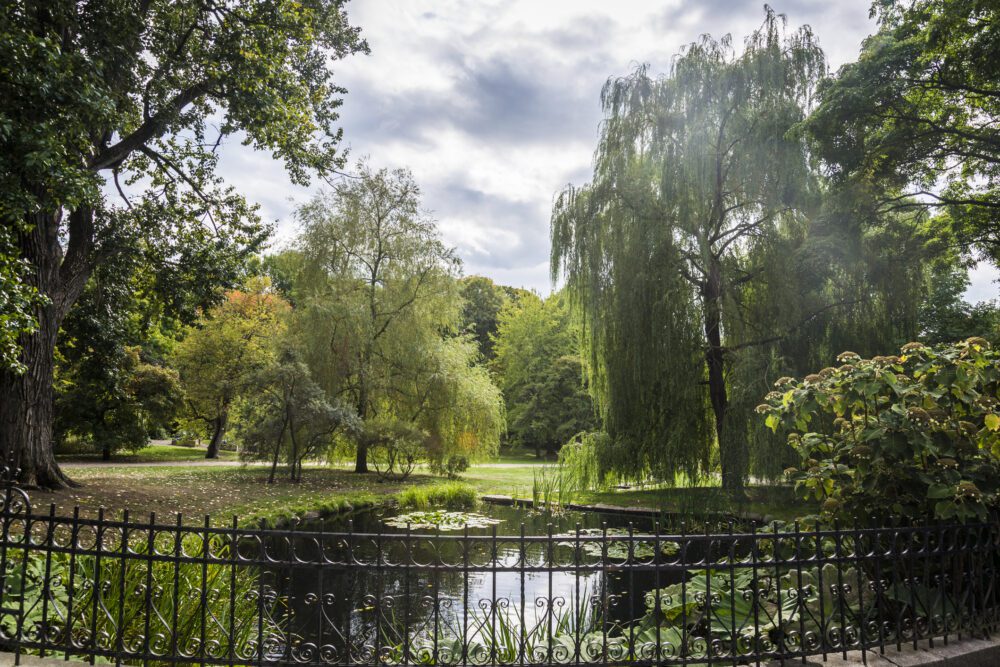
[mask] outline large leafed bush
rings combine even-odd
[[[824,514],[855,520],[889,514],[918,518],[958,519],[983,518],[1000,503],[1000,357],[983,338],[970,338],[961,343],[933,348],[918,342],[905,345],[898,356],[878,356],[867,360],[849,351],[838,356],[839,367],[826,368],[802,379],[780,378],[758,409],[771,429],[787,431],[789,444],[801,455],[802,467],[785,470],[798,487],[821,502]]]

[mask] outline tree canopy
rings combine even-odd
[[[565,294],[556,293],[543,300],[532,292],[509,300],[499,312],[497,331],[494,337],[495,357],[491,365],[496,375],[506,403],[509,441],[514,444],[550,454],[554,454],[577,433],[595,428],[596,416],[592,402],[584,384],[584,372],[579,353],[578,333]]]
[[[230,413],[236,401],[251,389],[253,377],[273,363],[285,330],[289,307],[285,301],[275,294],[266,278],[249,279],[246,290],[234,290],[227,293],[223,302],[207,311],[177,346],[173,359],[185,388],[187,418],[201,424],[211,434],[206,458],[216,458],[229,424]]]
[[[460,281],[461,295],[464,300],[462,311],[463,326],[473,334],[484,359],[489,360],[494,357],[493,337],[496,333],[498,324],[497,319],[500,311],[509,298],[508,290],[484,276],[464,276]]]
[[[937,222],[954,232],[961,243],[984,250],[995,261],[1000,258],[1000,226],[997,222],[1000,205],[1000,10],[995,3],[978,0],[877,0],[871,10],[878,20],[879,30],[864,41],[859,60],[848,64],[818,88],[819,105],[806,124],[816,142],[819,152],[838,178],[869,184],[868,194],[886,208],[928,208],[945,213]]]
[[[256,370],[245,384],[253,390],[243,405],[239,433],[244,446],[241,452],[243,460],[262,460],[271,462],[268,483],[274,483],[278,461],[284,455],[292,481],[302,481],[302,462],[308,457],[315,457],[334,445],[334,436],[340,429],[355,430],[360,426],[352,409],[338,402],[330,403],[322,390],[311,377],[308,367],[300,361],[292,350],[285,349],[275,356],[270,363]]]

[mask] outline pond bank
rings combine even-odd
[[[605,513],[656,519],[664,514],[664,510],[652,507],[636,506],[626,506],[603,503],[584,504],[574,503],[566,503],[562,509],[573,511]],[[532,508],[536,508],[533,499],[512,497],[507,495],[488,494],[481,497],[482,501],[491,504]],[[765,516],[752,512],[742,512],[738,514],[732,513],[724,513],[736,519],[764,522],[766,520]]]

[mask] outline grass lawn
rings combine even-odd
[[[380,482],[375,475],[358,476],[343,468],[306,467],[302,483],[292,484],[280,473],[277,484],[266,485],[267,467],[184,465],[140,466],[90,465],[67,467],[68,474],[83,486],[57,492],[31,491],[30,495],[35,511],[47,511],[48,504],[55,503],[57,514],[71,516],[74,505],[79,505],[83,516],[94,516],[101,505],[114,515],[128,507],[134,517],[147,517],[153,511],[163,520],[180,511],[188,521],[199,522],[209,513],[217,524],[229,524],[234,513],[243,522],[263,518],[271,521],[316,510],[331,512],[385,501],[407,487],[442,482],[442,478],[420,473],[403,482]],[[625,490],[578,494],[576,502],[657,508],[666,511],[716,511],[747,512],[779,518],[790,518],[806,509],[786,487],[750,487],[748,501],[736,503],[718,488],[692,488]],[[530,499],[537,465],[510,465],[516,461],[501,460],[498,465],[475,465],[461,478],[482,494],[501,494]],[[164,456],[162,449],[186,449],[159,445],[158,456]]]
[[[247,521],[256,518],[274,519],[320,509],[333,510],[378,502],[410,485],[430,483],[439,480],[428,476],[414,476],[405,483],[379,483],[374,475],[357,476],[339,469],[306,469],[302,483],[293,484],[282,478],[272,486],[266,483],[268,471],[265,467],[217,466],[110,466],[71,467],[67,472],[82,487],[54,492],[30,491],[29,496],[36,511],[45,511],[50,503],[55,503],[57,515],[71,516],[74,505],[80,505],[82,516],[95,516],[100,506],[116,516],[127,507],[134,517],[148,518],[149,512],[156,512],[160,519],[171,520],[176,512],[184,513],[186,521],[201,522],[205,514],[211,514],[214,522],[229,525],[234,514]]]
[[[144,463],[200,461],[205,460],[206,449],[198,447],[184,447],[156,443],[136,451],[128,453],[121,453],[113,455],[110,462],[103,462],[99,453],[74,453],[61,455],[57,454],[56,458],[60,463],[67,462],[94,462],[111,464],[118,463]],[[219,460],[237,461],[238,456],[235,452],[225,451],[219,451]]]

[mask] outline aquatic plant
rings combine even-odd
[[[544,466],[533,472],[532,499],[534,507],[557,511],[569,504],[580,490],[573,477],[561,466]]]
[[[388,518],[383,521],[386,525],[397,528],[424,529],[436,529],[442,531],[450,531],[461,530],[465,528],[483,528],[498,524],[501,520],[470,512],[466,512],[439,510],[431,510],[427,511],[417,511]]]
[[[589,529],[580,529],[572,533],[555,536],[562,538],[569,538],[557,543],[561,546],[579,549],[582,554],[599,558],[605,557],[617,560],[646,559],[655,557],[656,544],[652,541],[630,539],[628,530],[623,528],[593,528]],[[669,556],[678,553],[680,547],[677,542],[664,540],[659,542],[660,553]],[[589,540],[585,541],[577,541],[575,537],[605,536],[611,539],[598,541]]]
[[[401,507],[423,510],[435,507],[441,507],[454,510],[459,509],[468,509],[476,507],[479,499],[476,489],[467,483],[455,482],[444,482],[425,486],[412,486],[400,492],[397,496],[397,501]]]

